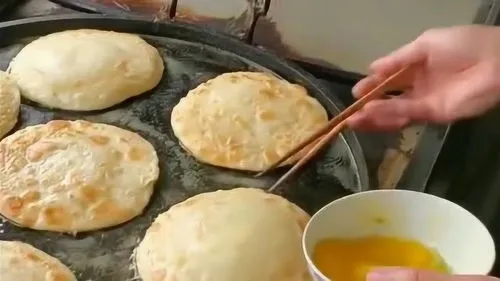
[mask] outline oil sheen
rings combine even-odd
[[[391,266],[430,270],[445,273],[450,272],[444,261],[437,252],[427,247],[416,241],[391,237],[375,236],[366,237],[353,239],[326,239],[319,242],[315,247],[313,254],[313,261],[319,270],[332,281],[364,281],[367,273],[373,268]]]

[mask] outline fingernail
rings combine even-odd
[[[358,85],[360,84],[355,84],[357,85],[354,85],[351,91],[353,96],[356,97],[357,97],[359,93],[357,92],[359,92],[358,88],[360,87]]]

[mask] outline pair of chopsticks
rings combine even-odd
[[[401,75],[411,67],[408,66],[403,68],[379,84],[365,95],[332,119],[322,128],[316,133],[297,146],[270,166],[265,170],[257,174],[256,177],[261,176],[278,166],[312,143],[321,138],[307,153],[305,156],[298,160],[292,168],[286,173],[274,184],[269,188],[268,192],[272,192],[281,184],[294,174],[299,169],[307,163],[320,150],[343,130],[348,126],[346,120],[369,102],[375,99],[382,97],[385,93],[383,88]]]

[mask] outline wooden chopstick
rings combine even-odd
[[[345,119],[336,126],[323,137],[321,139],[307,154],[303,157],[289,170],[281,177],[269,188],[268,192],[272,192],[280,185],[311,159],[322,147],[337,135],[345,128],[347,124]]]
[[[343,130],[347,125],[346,119],[359,110],[370,101],[379,98],[384,95],[382,88],[386,86],[409,68],[409,65],[389,77],[374,88],[369,92],[335,117],[330,120],[327,125],[322,128],[316,133],[303,142],[270,166],[265,170],[256,175],[257,177],[262,175],[273,169],[319,138],[322,138],[305,155],[267,191],[271,192],[311,159],[323,147]]]
[[[338,115],[333,118],[323,127],[300,144],[298,145],[278,160],[272,164],[265,170],[255,175],[257,177],[261,176],[278,166],[300,151],[305,147],[313,142],[325,134],[337,124],[346,119],[350,116],[355,112],[362,108],[366,103],[383,95],[379,90],[405,71],[409,67],[405,67],[384,81],[372,90],[367,94],[354,103],[345,110]]]

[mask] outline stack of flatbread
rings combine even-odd
[[[149,202],[160,173],[159,161],[154,147],[138,134],[112,125],[78,120],[57,120],[24,128],[4,137],[14,128],[18,118],[22,96],[40,106],[57,109],[82,111],[105,110],[157,87],[165,70],[164,63],[157,49],[136,35],[105,31],[83,29],[55,33],[39,38],[23,48],[10,64],[8,73],[0,73],[0,198],[0,214],[16,225],[33,229],[69,233],[92,231],[122,224],[141,214]],[[237,188],[232,190],[200,194],[178,204],[159,216],[151,226],[136,251],[136,266],[142,281],[311,281],[301,249],[301,238],[309,216],[297,206],[283,198],[252,188]],[[327,123],[327,113],[320,103],[308,94],[305,88],[267,73],[253,72],[233,72],[220,75],[198,86],[181,99],[172,111],[171,126],[181,145],[200,162],[231,169],[260,172]],[[51,281],[77,280],[71,271],[55,258],[22,242],[0,241],[0,281],[35,281],[40,275]],[[306,149],[284,164],[292,164]]]

